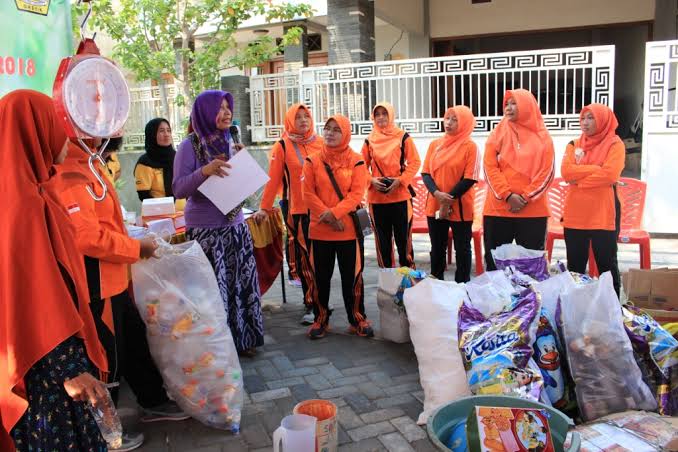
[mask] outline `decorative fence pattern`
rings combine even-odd
[[[546,125],[553,133],[570,132],[579,128],[578,114],[583,106],[592,102],[610,104],[613,98],[614,82],[614,46],[589,47],[541,50],[379,62],[307,68],[300,70],[299,75],[288,73],[251,77],[252,128],[254,141],[272,141],[280,136],[285,108],[300,99],[312,109],[316,126],[321,129],[324,119],[338,112],[349,117],[353,126],[353,134],[362,137],[371,131],[370,109],[376,102],[385,100],[396,106],[399,126],[416,136],[431,136],[443,132],[441,119],[447,106],[462,104],[469,106],[477,117],[476,133],[489,133],[502,117],[504,90],[521,87],[532,91],[539,101]]]
[[[159,87],[155,86],[146,88],[136,88],[130,89],[131,105],[130,115],[125,126],[125,146],[129,148],[143,148],[144,144],[145,136],[144,132],[146,123],[150,120],[156,117],[164,117],[164,115]],[[181,125],[184,120],[183,108],[175,106],[175,101],[177,94],[177,87],[172,84],[166,86],[167,91],[170,114],[169,120],[173,130],[173,139],[175,143],[179,143],[184,137],[182,134]]]

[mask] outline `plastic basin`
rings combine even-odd
[[[451,451],[446,444],[454,428],[461,422],[466,422],[468,416],[476,406],[506,407],[515,408],[534,408],[546,410],[550,415],[549,424],[556,452],[564,451],[563,446],[567,434],[570,428],[574,426],[574,421],[558,410],[540,403],[514,397],[504,396],[491,396],[472,396],[457,400],[441,407],[430,416],[427,423],[427,430],[429,437],[438,449],[444,451]],[[572,436],[572,442],[567,452],[579,452],[581,440],[578,433],[574,432]]]

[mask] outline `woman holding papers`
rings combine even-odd
[[[351,127],[348,117],[336,115],[328,119],[324,128],[324,144],[321,150],[307,157],[303,170],[303,196],[310,213],[310,237],[312,241],[311,261],[314,265],[317,293],[314,309],[315,320],[308,332],[310,339],[318,339],[324,336],[328,328],[331,311],[329,307],[330,284],[335,265],[335,257],[338,261],[344,302],[350,326],[349,332],[368,338],[374,334],[364,310],[364,287],[362,275],[364,264],[364,246],[362,237],[357,237],[357,229],[352,216],[360,205],[364,195],[367,181],[367,171],[362,157],[350,149]]]
[[[200,243],[214,269],[227,314],[229,324],[238,352],[245,356],[254,356],[256,347],[263,345],[264,337],[259,286],[252,239],[244,218],[241,204],[225,215],[197,189],[209,177],[228,177],[229,160],[238,149],[231,138],[229,131],[232,122],[233,98],[231,94],[220,90],[207,90],[196,97],[191,113],[189,135],[179,146],[174,165],[173,191],[176,197],[188,199],[185,210],[187,237]]]
[[[308,208],[302,197],[302,170],[304,159],[310,155],[322,149],[323,139],[316,135],[312,117],[308,108],[302,104],[294,104],[288,110],[285,117],[285,132],[282,139],[272,147],[269,173],[270,179],[263,193],[260,209],[254,216],[254,220],[258,223],[264,220],[272,208],[275,196],[282,189],[282,206],[289,242],[290,268],[295,268],[303,289],[305,310],[301,323],[309,325],[314,322],[313,307],[314,278],[309,259],[310,241],[308,234],[309,224]]]

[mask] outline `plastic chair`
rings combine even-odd
[[[642,220],[644,212],[647,184],[643,181],[631,178],[621,178],[617,185],[617,195],[620,201],[621,207],[621,214],[620,231],[617,242],[624,244],[638,244],[640,256],[640,269],[651,269],[651,247],[650,235],[647,230],[643,229]],[[590,259],[593,263],[593,268],[590,272],[591,276],[598,276],[599,272],[591,254]]]
[[[483,229],[483,210],[487,194],[487,183],[483,180],[479,180],[474,186],[475,193],[474,202],[474,217],[472,229],[472,234],[474,250],[476,271],[475,271],[476,277],[484,272],[482,243]]]

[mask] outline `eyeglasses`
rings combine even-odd
[[[341,128],[335,127],[327,127],[327,126],[323,128],[323,132],[326,133],[332,133],[341,134],[342,132]]]

